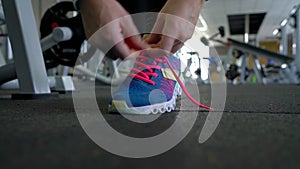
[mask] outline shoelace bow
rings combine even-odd
[[[143,81],[152,85],[155,85],[155,82],[151,80],[151,77],[158,77],[158,74],[154,72],[153,68],[154,69],[158,69],[159,71],[161,68],[162,67],[158,66],[159,61],[161,63],[167,63],[172,72],[172,73],[182,89],[185,94],[190,100],[192,102],[196,105],[202,108],[209,110],[213,110],[213,108],[206,106],[202,104],[193,98],[185,87],[183,83],[178,76],[168,59],[167,56],[163,56],[162,58],[154,58],[154,63],[151,65],[147,65],[141,62],[144,62],[148,60],[149,58],[141,55],[137,57],[138,61],[137,61],[134,63],[138,65],[138,68],[132,68],[132,71],[136,73],[129,74],[129,76]],[[147,72],[142,72],[142,70],[146,68]]]

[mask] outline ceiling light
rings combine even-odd
[[[275,29],[273,32],[274,37],[275,36],[278,35],[279,31],[279,29]]]
[[[284,19],[281,23],[280,25],[283,27],[288,23],[288,19]]]
[[[249,33],[245,33],[244,37],[244,41],[245,43],[249,43]]]
[[[299,9],[300,7],[300,5],[296,5],[298,6],[294,6],[294,8],[292,10],[290,15],[293,16],[294,16]]]
[[[281,67],[282,69],[286,69],[288,67],[287,64],[282,64]]]

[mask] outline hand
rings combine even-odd
[[[82,0],[80,3],[80,12],[81,12],[86,35],[89,39],[92,44],[101,49],[105,53],[110,52],[106,54],[113,59],[119,58],[124,59],[130,55],[130,49],[139,50],[148,48],[147,44],[142,40],[136,27],[127,11],[115,0]],[[134,35],[136,36],[127,37],[130,35]]]
[[[203,4],[203,0],[168,0],[167,2],[158,15],[157,19],[151,34],[145,41],[153,46],[155,46],[170,52],[174,53],[182,47],[184,42],[191,38],[194,32],[196,23],[197,23],[200,13],[201,8]]]

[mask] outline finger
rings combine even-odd
[[[111,50],[107,52],[105,56],[113,60],[116,60],[121,57],[118,56],[118,54],[116,54],[114,49],[111,49]]]
[[[162,14],[158,14],[157,18],[150,35],[149,36],[145,41],[149,44],[154,44],[158,43],[161,39],[162,32],[164,27],[164,15]]]
[[[122,20],[121,24],[121,28],[123,32],[124,37],[128,37],[125,40],[125,42],[129,47],[134,49],[139,50],[145,49],[149,47],[142,39],[139,32],[136,27],[131,17],[132,16],[127,16]]]
[[[125,42],[129,47],[130,48],[137,50],[141,50],[144,49],[149,48],[148,44],[145,43],[139,35],[134,35],[136,36],[132,36],[125,39]]]
[[[176,41],[173,46],[172,50],[171,51],[172,53],[176,53],[177,51],[183,47],[184,43],[183,43],[180,41]]]
[[[106,53],[114,47],[115,45],[124,40],[124,38],[122,32],[121,34],[122,30],[118,22],[115,21],[103,27],[94,33],[88,40],[91,44],[98,48],[99,48],[105,53]]]
[[[126,43],[123,41],[120,42],[112,48],[111,52],[109,52],[108,56],[113,59],[119,59],[117,58],[124,59],[128,56],[130,55],[130,50]]]
[[[159,34],[150,34],[145,40],[146,43],[151,44],[157,44],[161,39],[161,35]]]
[[[171,52],[172,49],[175,41],[176,40],[170,37],[166,36],[163,35],[160,42],[159,41],[160,47],[160,48],[165,50],[169,52]]]
[[[161,35],[162,33],[163,27],[164,29],[165,15],[163,14],[158,14],[156,21],[151,32],[151,34],[157,34]]]

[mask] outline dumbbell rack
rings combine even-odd
[[[9,76],[13,77],[16,73],[20,88],[20,93],[12,95],[18,98],[35,98],[41,96],[50,96],[51,92],[49,84],[43,57],[42,51],[35,20],[32,5],[31,0],[2,0],[3,8],[6,19],[7,29],[8,27],[8,33],[12,46],[14,57],[14,63],[6,66],[5,72],[0,72],[0,76]],[[66,81],[66,79],[61,79],[62,81]]]

